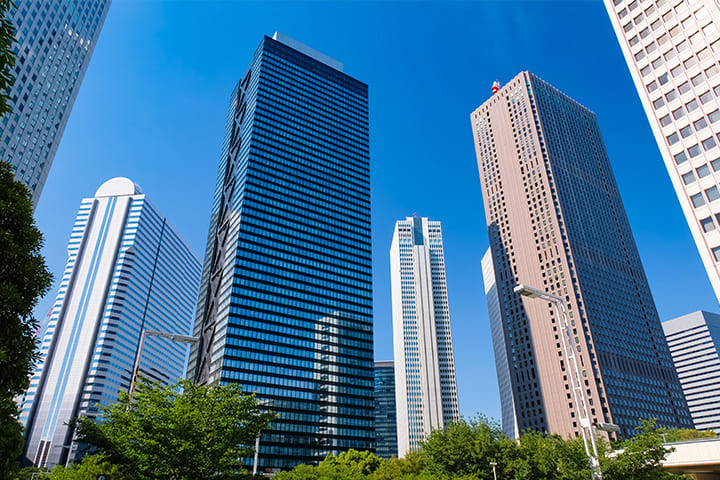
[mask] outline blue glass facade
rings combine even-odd
[[[10,9],[8,17],[16,28],[17,43],[12,46],[16,55],[15,82],[9,92],[13,112],[0,118],[0,160],[9,162],[15,169],[15,178],[26,185],[32,194],[33,204],[37,203],[103,24],[112,0],[15,0],[16,8]]]
[[[28,461],[38,466],[51,466],[64,463],[68,455],[75,459],[77,447],[66,423],[82,414],[94,419],[100,415],[99,406],[115,403],[121,390],[128,391],[141,333],[143,329],[184,334],[190,332],[200,276],[200,262],[173,228],[131,181],[121,178],[107,181],[94,197],[82,200],[68,245],[68,261],[41,345],[40,360],[22,401],[20,421],[27,427],[27,442],[25,454]],[[146,342],[140,364],[140,373],[154,381],[172,383],[183,377],[188,346],[151,336]]]
[[[382,458],[389,458],[393,456],[398,456],[397,417],[396,405],[395,376],[394,366],[392,361],[384,361],[382,362],[375,362],[375,427],[376,443],[375,449],[377,455]]]
[[[260,440],[260,467],[276,469],[320,461],[328,454],[350,449],[373,448],[373,352],[368,123],[368,86],[343,73],[339,64],[281,35],[282,42],[266,36],[232,96],[214,201],[195,326],[201,341],[191,354],[188,374],[198,383],[235,382],[254,392],[279,416]]]

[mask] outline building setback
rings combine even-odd
[[[16,7],[9,10],[8,17],[16,29],[16,43],[12,46],[16,56],[15,81],[8,94],[11,100],[12,112],[3,116],[0,122],[0,161],[9,162],[15,168],[15,178],[26,185],[31,192],[33,205],[37,203],[45,182],[110,5],[111,0],[68,0],[64,1],[42,0],[15,0]]]
[[[696,429],[720,431],[720,315],[703,311],[699,311],[663,322],[663,327],[670,350],[685,396]]]
[[[666,0],[640,2],[625,0],[605,0],[606,7],[674,188],[716,295],[720,299],[720,200],[720,110],[720,4],[713,2]]]
[[[374,363],[375,369],[375,432],[376,438],[375,451],[377,456],[381,458],[389,458],[393,456],[397,457],[398,453],[396,401],[394,365],[394,361],[379,361]]]
[[[534,75],[522,71],[471,115],[479,171],[481,180],[504,344],[494,346],[505,351],[507,366],[499,369],[510,377],[509,382],[501,380],[501,398],[512,398],[517,427],[505,426],[506,431],[520,432],[529,429],[576,436],[580,430],[573,403],[566,362],[563,356],[560,323],[550,303],[522,298],[512,291],[517,284],[530,285],[565,299],[592,421],[609,422],[620,425],[622,435],[632,435],[639,418],[657,418],[660,426],[689,427],[691,422],[626,215],[594,114]]]
[[[329,453],[335,454],[350,449],[371,449],[374,443],[374,402],[368,110],[368,86],[344,73],[342,64],[283,35],[264,38],[231,97],[230,108],[212,212],[195,327],[201,343],[190,353],[189,376],[200,384],[235,382],[257,395],[279,417],[260,438],[260,470],[289,468],[301,463],[318,463]]]
[[[420,442],[436,429],[442,429],[451,422],[459,420],[458,402],[445,270],[444,255],[440,222],[430,221],[426,218],[409,217],[405,220],[397,221],[390,250],[393,318],[393,332],[397,418],[398,453],[401,457],[420,446]]]
[[[136,184],[126,178],[114,178],[104,183],[92,198],[83,199],[68,243],[68,260],[41,344],[40,358],[29,388],[22,399],[20,420],[26,428],[25,458],[36,466],[47,467],[65,463],[69,454],[75,460],[77,451],[68,422],[82,414],[95,419],[100,413],[98,404],[104,406],[117,402],[119,390],[129,391],[133,367],[141,333],[145,329],[186,335],[190,332],[200,276],[200,262],[173,228],[149,201]],[[140,373],[154,381],[170,383],[183,377],[187,352],[185,345],[149,336],[140,363]]]

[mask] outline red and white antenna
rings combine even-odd
[[[495,80],[492,86],[492,93],[493,95],[497,93],[498,92],[500,88],[500,84],[499,80]]]

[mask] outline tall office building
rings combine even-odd
[[[623,435],[632,435],[639,418],[657,418],[661,426],[689,427],[691,422],[627,218],[594,113],[532,74],[522,71],[471,115],[491,249],[497,300],[504,344],[498,345],[501,333],[494,334],[495,347],[504,350],[507,366],[500,369],[510,382],[501,381],[502,399],[512,398],[518,431],[530,429],[575,436],[580,430],[563,350],[561,321],[549,303],[520,297],[512,291],[518,283],[538,288],[564,299],[589,407],[590,420],[618,424]]]
[[[381,458],[389,458],[398,455],[397,428],[394,367],[393,361],[379,361],[374,363],[375,369],[375,434],[376,438],[375,449],[376,455]]]
[[[33,205],[37,204],[49,171],[110,5],[110,0],[15,0],[16,7],[10,10],[8,17],[16,28],[16,44],[12,47],[16,55],[15,82],[8,94],[11,99],[12,112],[3,116],[0,122],[0,161],[6,161],[14,166],[16,179],[28,187],[32,195]]]
[[[663,327],[670,350],[696,430],[714,430],[720,433],[720,315],[703,311],[699,311],[663,322]]]
[[[396,223],[390,251],[393,319],[393,332],[397,418],[398,453],[401,457],[413,450],[435,429],[443,429],[448,423],[459,420],[459,414],[456,382],[441,227],[440,222],[417,217],[409,217]]]
[[[659,0],[655,1],[605,0],[605,4],[676,193],[716,295],[720,300],[720,178],[720,57],[720,4],[716,1]]]
[[[41,345],[39,362],[22,402],[20,419],[26,428],[25,458],[36,466],[51,467],[77,457],[77,447],[67,423],[82,414],[94,419],[100,414],[98,406],[117,402],[120,389],[128,391],[141,333],[144,329],[187,335],[191,329],[200,276],[200,262],[178,234],[133,182],[125,178],[114,178],[104,183],[93,197],[82,200],[68,244],[68,261]],[[183,377],[188,346],[148,336],[140,360],[140,373],[152,380],[170,383]]]
[[[515,401],[511,380],[510,365],[508,361],[508,350],[503,328],[503,319],[493,263],[492,251],[489,247],[481,261],[485,292],[488,308],[490,325],[501,404],[501,421],[502,429],[509,438],[519,438],[520,433],[516,416]]]
[[[262,469],[290,468],[300,463],[318,463],[329,453],[336,454],[347,449],[372,449],[374,408],[368,106],[368,86],[344,73],[342,64],[283,35],[263,39],[248,68],[232,94],[211,219],[195,327],[201,342],[190,354],[189,374],[197,383],[236,382],[257,395],[279,418],[262,434],[258,466]]]

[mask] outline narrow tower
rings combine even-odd
[[[241,384],[247,392],[255,392],[265,405],[280,416],[260,438],[259,469],[288,469],[302,463],[318,463],[329,453],[373,448],[374,436],[373,363],[368,106],[368,86],[344,73],[342,64],[279,33],[272,38],[265,36],[232,95],[211,218],[194,333],[202,339],[190,356],[189,376],[200,384],[233,382]]]
[[[512,289],[522,283],[564,299],[591,420],[618,424],[622,435],[632,435],[639,418],[657,418],[659,425],[684,428],[692,425],[639,256],[594,113],[530,73],[522,71],[471,115],[493,265],[484,269],[496,278],[484,281],[496,298],[487,299],[500,310],[493,313],[494,342],[507,366],[499,365],[500,384],[503,401],[503,420],[508,422],[507,412],[514,411],[516,425],[504,425],[505,430],[519,433],[528,429],[575,436],[581,431],[569,379],[570,370],[563,352],[563,321],[548,302],[520,297]]]
[[[141,334],[144,329],[187,335],[190,331],[200,275],[200,262],[168,222],[149,201],[136,184],[125,178],[115,178],[104,183],[93,197],[82,200],[68,245],[68,261],[41,345],[41,357],[28,390],[23,397],[20,420],[26,427],[27,442],[25,452],[26,459],[39,467],[51,467],[75,459],[76,447],[68,422],[82,414],[94,419],[100,414],[98,406],[115,403],[121,390],[129,391],[133,368]],[[139,364],[141,374],[155,381],[170,383],[183,377],[187,352],[187,346],[154,338],[147,341]]]
[[[397,415],[398,452],[401,457],[419,447],[419,443],[435,429],[442,429],[448,424],[459,419],[458,402],[445,270],[444,255],[440,222],[430,221],[426,218],[409,217],[396,223],[390,252],[393,314],[393,329]]]

